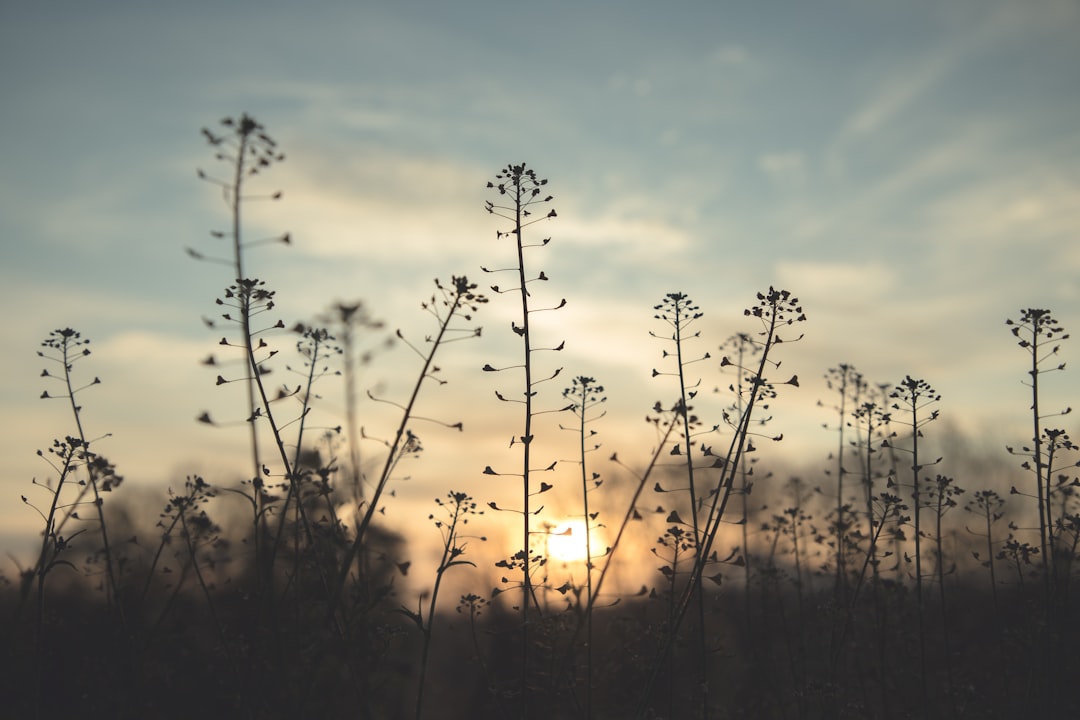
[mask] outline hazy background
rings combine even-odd
[[[183,7],[131,2],[0,3],[0,301],[5,312],[0,380],[0,547],[14,546],[41,522],[18,498],[51,472],[34,453],[72,430],[66,406],[44,401],[38,345],[51,329],[72,326],[93,340],[94,354],[79,372],[104,382],[81,397],[89,436],[113,435],[96,446],[133,485],[161,488],[195,470],[224,485],[245,473],[244,435],[195,423],[200,411],[235,420],[242,412],[197,361],[214,351],[221,333],[202,326],[230,272],[186,258],[185,245],[211,254],[221,245],[207,234],[229,222],[219,191],[196,178],[195,169],[219,170],[198,130],[229,114],[252,113],[278,141],[288,159],[259,182],[262,191],[284,190],[284,201],[250,206],[248,238],[291,232],[295,245],[253,252],[249,271],[275,287],[285,323],[309,319],[336,300],[363,299],[374,315],[418,340],[430,326],[419,308],[434,278],[466,273],[487,286],[478,268],[512,265],[510,246],[494,238],[499,224],[483,210],[486,182],[508,162],[527,162],[549,179],[559,217],[536,231],[554,240],[535,265],[552,279],[541,298],[569,306],[545,319],[541,344],[567,340],[564,374],[541,399],[555,407],[572,375],[593,375],[610,391],[604,450],[641,465],[651,436],[641,419],[655,400],[675,397],[671,379],[649,377],[662,363],[652,308],[668,291],[685,291],[703,307],[701,352],[712,351],[732,333],[757,329],[741,317],[756,292],[773,284],[796,292],[807,311],[806,340],[785,349],[783,376],[798,372],[803,387],[782,392],[773,429],[787,437],[769,455],[822,465],[835,440],[819,426],[834,417],[814,403],[829,399],[819,378],[830,366],[853,362],[873,383],[923,376],[943,395],[942,416],[995,451],[1027,437],[1025,361],[1003,323],[1024,307],[1050,307],[1067,328],[1080,330],[1080,5],[1073,1],[831,2],[562,3],[314,2],[302,10],[281,2],[186,3]],[[477,369],[516,362],[515,300],[505,295],[481,311],[482,339],[448,347],[440,363],[450,384],[426,394],[421,413],[465,422],[466,434],[418,426],[427,449],[404,493],[428,501],[453,486],[485,501],[503,496],[483,467],[515,468],[506,447],[517,414],[492,395],[515,384]],[[399,347],[366,370],[366,384],[400,400],[415,370],[408,351]],[[1080,377],[1074,368],[1046,379],[1050,407],[1076,402]],[[327,383],[321,412],[329,425],[341,423],[340,391]],[[698,365],[705,391],[726,383],[713,361]],[[547,425],[550,459],[564,459],[554,418]],[[714,423],[723,399],[702,396],[704,420]],[[375,435],[391,430],[381,419],[366,425]],[[387,523],[408,522],[390,506]]]

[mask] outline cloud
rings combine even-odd
[[[804,186],[807,176],[806,159],[804,153],[797,151],[766,153],[758,156],[757,166],[778,188],[798,190]]]
[[[932,87],[940,82],[955,60],[950,52],[939,55],[928,57],[914,67],[906,67],[879,85],[846,122],[841,132],[841,137],[852,139],[876,133],[928,93]]]
[[[830,155],[841,156],[872,142],[878,142],[886,130],[901,133],[910,131],[910,119],[940,111],[935,93],[948,79],[968,70],[971,63],[979,61],[982,54],[995,47],[1016,30],[1015,23],[1003,21],[1002,7],[1006,9],[1010,2],[986,12],[949,19],[947,13],[934,19],[944,29],[951,22],[963,26],[963,32],[943,32],[941,41],[916,53],[908,53],[891,59],[892,68],[864,74],[862,97],[846,117],[831,145]]]
[[[1072,242],[1080,227],[1080,184],[1064,174],[1034,163],[1026,168],[1015,168],[1011,175],[963,187],[945,195],[927,208],[928,221],[950,240],[940,246],[943,252],[959,254],[966,257],[975,249],[1013,247],[1019,255],[1029,253],[1039,246],[1046,255],[1046,264],[1052,267],[1063,261],[1075,263],[1077,243]],[[985,260],[991,259],[984,252],[978,258]]]
[[[710,57],[710,61],[715,64],[723,66],[740,66],[746,64],[750,59],[749,53],[743,45],[735,44],[726,44],[717,48]]]
[[[780,261],[774,266],[779,287],[791,288],[801,296],[810,297],[835,307],[864,306],[880,300],[892,292],[896,285],[896,271],[879,261],[862,262],[826,261]]]
[[[323,257],[357,257],[372,261],[400,262],[414,255],[430,252],[437,245],[441,254],[466,244],[453,241],[480,228],[486,220],[483,205],[486,169],[465,166],[442,158],[397,153],[364,144],[350,146],[349,156],[319,154],[304,156],[291,168],[290,187],[282,223],[303,229],[303,251]]]

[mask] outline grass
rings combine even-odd
[[[532,239],[531,224],[554,219],[546,182],[524,163],[507,165],[488,187],[497,195],[485,208],[508,223],[496,232],[511,262],[482,272],[512,278],[491,286],[493,304],[507,303],[520,355],[490,360],[468,377],[446,376],[436,360],[462,342],[486,343],[479,324],[489,300],[463,273],[441,283],[418,305],[433,325],[422,341],[396,330],[388,338],[416,357],[415,380],[401,398],[368,388],[361,409],[361,366],[388,340],[363,303],[336,303],[322,319],[286,324],[269,281],[245,276],[245,255],[264,243],[246,240],[242,212],[265,173],[285,157],[259,122],[241,115],[204,134],[230,179],[220,183],[230,230],[211,233],[228,244],[228,258],[190,249],[196,259],[223,264],[236,276],[217,300],[220,357],[209,356],[208,394],[234,385],[239,406],[201,415],[207,425],[242,424],[248,432],[236,452],[252,470],[249,477],[193,473],[151,503],[98,450],[98,435],[83,427],[83,404],[105,402],[86,338],[70,327],[49,333],[42,347],[44,399],[64,401],[57,439],[40,452],[48,477],[30,482],[22,503],[41,520],[38,553],[26,565],[16,559],[0,590],[4,638],[0,694],[11,717],[189,717],[194,714],[256,718],[740,718],[1011,718],[1034,711],[1066,717],[1080,712],[1067,681],[1079,668],[1072,580],[1080,538],[1078,448],[1042,409],[1066,334],[1048,310],[1027,309],[1008,326],[1027,354],[1032,397],[1033,438],[992,458],[1006,480],[989,487],[984,469],[951,459],[947,433],[927,430],[948,404],[926,381],[907,376],[896,385],[874,384],[843,362],[826,373],[838,398],[829,421],[831,447],[794,470],[779,467],[769,449],[784,436],[767,431],[800,397],[798,378],[781,369],[782,355],[796,352],[807,314],[791,291],[770,287],[756,296],[726,341],[707,337],[701,308],[681,292],[669,292],[653,313],[666,327],[655,382],[667,401],[642,401],[649,443],[597,434],[608,395],[591,368],[574,368],[562,395],[547,390],[563,370],[546,364],[565,345],[539,337],[536,317],[567,304],[543,299],[547,273],[535,268],[534,252],[551,250],[549,239]],[[421,415],[421,398],[448,383],[473,383],[487,371],[504,383],[491,399],[477,392],[467,414],[513,411],[504,442],[517,456],[510,468],[487,462],[480,447],[476,468],[442,467],[435,508],[407,539],[391,532],[383,513],[408,507],[395,492],[414,463],[438,463],[423,447],[432,434],[472,443],[464,420]],[[548,555],[558,485],[584,528],[583,560],[562,561]],[[342,426],[320,427],[326,378],[345,377]],[[517,501],[488,499],[493,483],[513,483]],[[574,434],[574,457],[558,457],[560,430]],[[510,518],[513,541],[498,544]]]

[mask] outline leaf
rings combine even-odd
[[[396,611],[410,618],[416,625],[419,629],[423,630],[423,623],[421,615],[408,609],[404,605]]]

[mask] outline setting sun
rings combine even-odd
[[[583,520],[566,520],[555,526],[548,535],[547,546],[550,557],[561,562],[579,562],[585,560],[587,554],[586,545],[586,527]]]

